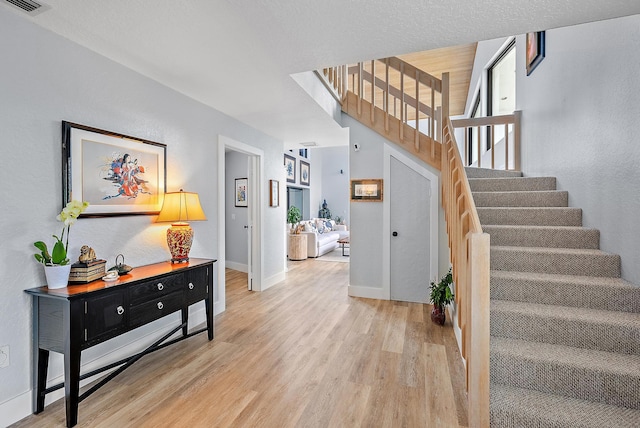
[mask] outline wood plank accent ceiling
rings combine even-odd
[[[401,59],[411,64],[417,68],[430,74],[440,79],[443,72],[450,72],[450,115],[460,115],[464,114],[475,55],[477,43],[470,44],[419,52],[397,56]],[[393,87],[400,88],[400,74],[392,70],[390,74],[390,82]],[[415,81],[411,79],[405,79],[404,85],[407,92],[411,93],[415,92]],[[429,104],[431,95],[425,90],[421,90],[420,97],[424,103]],[[377,65],[375,73],[378,78],[384,78],[385,68]],[[376,93],[376,105],[382,108],[382,91]],[[415,119],[415,111],[407,111],[407,117],[410,121]],[[365,69],[370,72],[370,64],[365,63]],[[440,104],[439,95],[436,95],[436,105]],[[369,88],[365,88],[365,92],[369,91]],[[389,105],[392,111],[393,106]]]

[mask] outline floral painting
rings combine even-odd
[[[286,177],[286,181],[291,183],[295,183],[296,171],[296,159],[293,157],[285,154],[284,157],[284,164]]]

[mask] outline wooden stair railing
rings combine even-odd
[[[458,324],[462,332],[461,354],[465,360],[468,404],[469,427],[489,427],[489,236],[483,233],[449,118],[449,79],[446,72],[440,80],[394,57],[360,64],[346,68],[329,68],[323,70],[325,83],[342,106],[343,111],[437,169],[441,171],[442,203],[445,213],[455,288],[455,310]],[[394,75],[399,87],[390,84]],[[426,126],[420,125],[420,119],[426,119]]]
[[[465,119],[451,120],[453,127],[457,129],[462,128],[464,133],[464,166],[470,166],[509,170],[520,170],[520,127],[521,111],[516,111],[512,114],[508,115],[481,117]]]

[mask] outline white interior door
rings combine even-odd
[[[430,198],[431,181],[427,178],[392,156],[390,160],[390,223],[391,236],[390,241],[390,296],[392,300],[411,302],[428,302],[428,292],[431,275],[430,269],[431,261],[430,246],[431,213]]]

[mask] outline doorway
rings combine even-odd
[[[246,179],[246,207],[242,207],[247,216],[236,216],[236,225],[241,228],[241,232],[242,247],[246,253],[247,288],[251,290],[260,291],[262,286],[262,273],[263,259],[261,250],[263,242],[262,234],[263,214],[261,209],[263,189],[263,163],[264,155],[263,151],[247,144],[220,135],[218,139],[218,239],[218,255],[217,294],[214,298],[216,307],[215,313],[223,312],[226,306],[225,289],[225,277],[227,250],[226,246],[227,222],[227,208],[229,204],[235,205],[235,178]],[[246,174],[238,173],[239,177],[233,177],[228,184],[226,170],[227,153],[233,153],[246,162]]]

